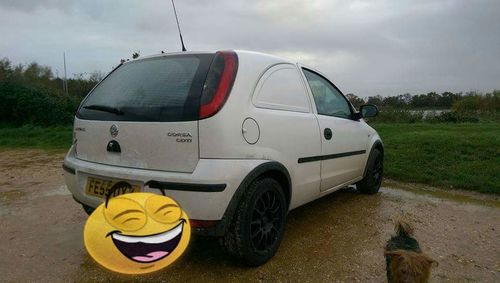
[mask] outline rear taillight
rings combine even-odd
[[[235,52],[231,51],[218,51],[215,55],[207,75],[201,98],[201,102],[199,114],[199,118],[202,119],[210,117],[216,114],[224,105],[231,91],[236,75],[238,67],[238,58]]]

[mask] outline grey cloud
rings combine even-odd
[[[314,0],[306,1],[238,1],[224,0],[206,1],[186,0],[176,2],[185,41],[189,50],[225,49],[229,48],[254,50],[292,57],[318,69],[329,76],[342,90],[362,95],[413,93],[433,91],[465,91],[472,90],[489,91],[500,88],[500,23],[497,19],[500,9],[500,2],[493,0],[454,0],[391,1],[387,0],[367,1]],[[121,58],[130,56],[133,51],[140,50],[142,54],[157,53],[161,50],[178,51],[180,46],[170,1],[22,1],[4,1],[0,2],[0,33],[5,36],[0,42],[0,56],[7,56],[17,61],[36,60],[56,67],[60,66],[60,54],[65,50],[68,54],[74,72],[91,71],[95,69],[107,70]]]
[[[31,12],[36,11],[40,9],[59,9],[69,11],[75,1],[67,0],[21,0],[23,1],[15,0],[0,0],[0,7],[7,9],[13,9],[25,12]]]

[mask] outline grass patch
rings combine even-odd
[[[385,175],[390,178],[402,181],[422,183],[449,188],[459,188],[490,193],[500,194],[500,124],[496,123],[452,124],[441,123],[433,124],[428,123],[404,124],[375,123],[373,127],[378,131],[383,140],[385,147]]]
[[[500,123],[466,123],[460,124],[438,123],[403,123],[399,124],[389,123],[374,123],[373,127],[379,132],[385,145],[385,176],[395,180],[419,183],[448,188],[458,188],[490,193],[500,194]],[[33,126],[16,127],[0,125],[0,148],[33,148],[63,151],[68,149],[71,143],[72,135],[72,126],[48,127],[48,128]]]
[[[72,126],[43,127],[28,125],[20,127],[16,127],[5,125],[0,125],[0,148],[4,149],[29,148],[52,150],[67,150],[70,146],[72,142]]]

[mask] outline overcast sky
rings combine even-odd
[[[245,49],[264,52],[290,58],[316,68],[324,73],[345,93],[354,93],[360,96],[426,93],[430,91],[489,91],[500,88],[500,0],[393,0],[344,1],[326,0],[281,1],[189,0],[177,0],[176,5],[187,50]],[[32,0],[0,0],[0,57],[7,57],[14,63],[28,63],[33,61],[50,66],[62,73],[62,52],[66,52],[69,74],[97,71],[107,72],[123,58],[129,58],[135,50],[145,55],[181,50],[170,1]]]

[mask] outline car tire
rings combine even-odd
[[[356,184],[357,190],[365,194],[374,194],[378,192],[380,188],[382,182],[383,174],[383,156],[382,152],[378,149],[373,149],[369,157],[365,174],[364,178]]]
[[[273,257],[278,249],[283,237],[287,213],[287,202],[281,186],[275,179],[269,178],[262,178],[251,183],[247,188],[238,205],[228,230],[222,240],[222,244],[227,251],[242,260],[246,265],[253,266],[258,266],[263,264]]]
[[[93,212],[95,209],[91,207],[84,204],[82,204],[83,210],[90,216]]]

